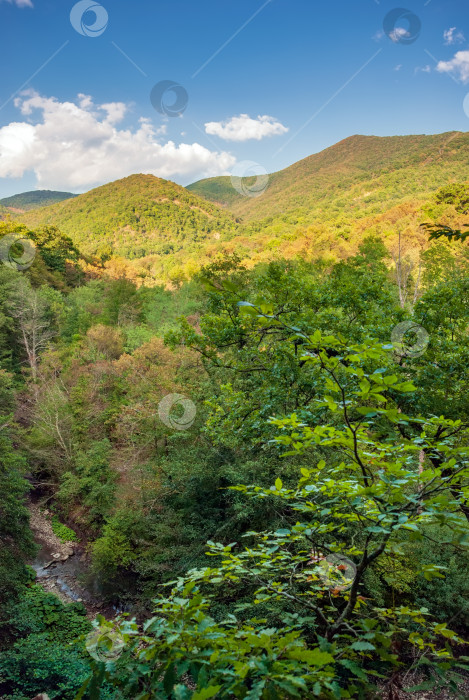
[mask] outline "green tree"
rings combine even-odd
[[[453,183],[439,189],[435,196],[436,203],[453,204],[457,212],[460,213],[465,214],[469,213],[469,185],[461,183]]]
[[[155,617],[146,622],[143,634],[134,622],[122,622],[118,628],[129,646],[117,667],[107,666],[104,676],[129,696],[143,699],[162,694],[175,699],[226,698],[363,697],[377,675],[410,662],[412,646],[432,662],[435,673],[456,687],[452,674],[452,650],[448,642],[461,640],[444,622],[429,619],[427,610],[392,603],[382,607],[363,595],[365,574],[382,560],[400,554],[403,541],[418,542],[426,538],[428,525],[447,528],[447,547],[466,548],[469,528],[458,510],[469,494],[469,429],[458,420],[406,415],[398,407],[399,396],[414,393],[415,387],[386,368],[391,349],[375,341],[348,343],[343,336],[323,335],[319,330],[310,335],[285,325],[281,314],[245,302],[240,310],[262,329],[276,326],[290,332],[290,344],[302,339],[302,360],[324,375],[327,394],[316,402],[316,419],[309,425],[295,414],[271,420],[279,433],[276,442],[286,450],[285,458],[300,457],[303,462],[299,484],[288,488],[278,476],[272,487],[242,485],[234,488],[259,501],[273,500],[285,519],[283,528],[246,532],[247,546],[208,542],[210,556],[219,557],[221,565],[194,571],[177,581],[171,594],[155,601]],[[241,604],[227,618],[216,620],[216,603],[228,596]],[[429,580],[445,578],[440,565],[425,564],[419,573]],[[419,427],[418,437],[408,438],[400,432],[410,424]],[[322,447],[326,459],[312,459],[311,447]],[[266,619],[248,616],[257,608],[267,612]],[[429,455],[422,468],[418,458],[423,446]],[[188,672],[196,688],[183,683]],[[435,453],[442,457],[437,465],[430,459]],[[97,666],[95,681],[104,670]]]
[[[36,550],[29,524],[29,514],[26,504],[26,498],[30,487],[24,476],[26,469],[25,460],[14,447],[12,442],[13,408],[12,376],[0,369],[0,491],[1,495],[0,510],[0,602],[4,603],[7,597],[17,592],[22,585],[30,579],[24,563]]]
[[[40,251],[42,258],[49,269],[65,273],[67,269],[67,263],[77,263],[80,258],[80,253],[70,238],[61,233],[57,227],[53,226],[43,226],[33,232],[33,239]]]

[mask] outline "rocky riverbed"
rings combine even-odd
[[[98,613],[114,616],[115,610],[105,610],[105,606],[99,599],[99,592],[93,590],[84,583],[88,570],[88,561],[85,549],[79,542],[63,542],[53,531],[51,523],[51,513],[46,509],[42,509],[38,503],[31,503],[29,507],[30,511],[30,523],[36,542],[40,548],[35,558],[28,563],[36,571],[38,583],[47,591],[53,593],[65,603],[82,602],[85,606],[91,619]]]

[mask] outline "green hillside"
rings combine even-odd
[[[217,177],[204,179],[187,186],[188,190],[206,199],[226,208],[236,208],[236,206],[243,202],[244,197],[237,192],[233,187],[231,182],[231,178],[226,176]]]
[[[419,229],[421,223],[446,217],[448,225],[461,222],[450,207],[434,207],[434,193],[449,182],[467,182],[469,161],[469,133],[451,132],[432,136],[404,136],[390,137],[354,136],[271,175],[267,189],[258,197],[241,196],[233,188],[229,177],[206,179],[190,185],[188,189],[230,210],[243,224],[243,235],[231,242],[237,251],[253,264],[280,256],[290,257],[327,255],[335,259],[345,258],[356,252],[364,235],[371,233],[381,236],[388,248],[393,248],[398,232],[405,234],[409,248],[415,250],[425,244],[425,237]]]
[[[368,136],[352,136],[321,152],[310,156],[281,171],[272,174],[267,189],[261,196],[252,198],[240,195],[233,189],[229,177],[212,178],[194,183],[187,188],[191,191],[228,208],[246,221],[259,220],[288,215],[289,223],[316,222],[316,212],[333,215],[339,213],[363,216],[381,211],[391,204],[430,193],[450,180],[466,180],[469,161],[469,133],[452,132],[439,135],[382,137]]]
[[[216,240],[236,232],[237,226],[232,215],[205,201],[172,182],[149,175],[133,175],[92,190],[73,199],[22,216],[21,220],[33,228],[44,225],[53,225],[59,227],[63,233],[71,237],[83,252],[90,254],[120,255],[132,259],[140,258],[150,255],[171,255],[183,249],[189,254],[210,238]]]
[[[0,199],[0,206],[17,210],[28,211],[34,209],[51,205],[51,204],[76,197],[77,195],[72,193],[46,190],[36,190],[18,194],[8,197]]]
[[[55,225],[86,254],[97,255],[104,260],[112,256],[120,256],[132,261],[135,274],[163,281],[186,279],[220,252],[236,253],[249,267],[278,258],[314,258],[325,256],[333,260],[344,259],[356,253],[365,235],[372,234],[380,236],[389,250],[395,249],[398,233],[403,234],[407,251],[414,255],[427,244],[426,233],[419,228],[421,223],[435,221],[457,226],[465,221],[450,203],[436,203],[435,192],[450,182],[464,183],[467,179],[469,160],[469,133],[453,132],[439,135],[391,137],[354,136],[272,175],[266,191],[259,197],[240,196],[227,177],[204,180],[185,188],[151,175],[134,175],[98,188],[69,200],[20,215],[19,219],[33,229],[45,225]]]

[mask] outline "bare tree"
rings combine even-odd
[[[11,313],[16,322],[21,341],[25,351],[33,380],[37,379],[39,356],[48,346],[51,339],[55,334],[50,321],[47,317],[47,304],[38,291],[34,290],[24,278],[11,299]]]
[[[68,410],[68,395],[66,389],[61,380],[43,382],[39,392],[33,423],[41,438],[40,447],[36,447],[36,452],[47,458],[49,465],[54,467],[54,471],[61,472],[64,466],[72,461],[73,454],[71,417]]]
[[[395,264],[395,272],[398,289],[400,306],[404,308],[408,300],[411,290],[412,275],[415,269],[415,263],[407,257],[403,257],[401,241],[401,233],[399,230],[398,237],[398,248],[397,253],[390,252]],[[412,299],[412,306],[414,306],[418,298],[421,276],[421,262],[419,257],[417,280],[414,285],[414,289]]]

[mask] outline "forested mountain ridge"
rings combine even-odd
[[[411,196],[425,196],[451,179],[466,180],[469,163],[469,132],[450,132],[437,135],[418,135],[383,137],[357,135],[349,137],[322,151],[307,157],[280,171],[274,172],[269,176],[269,185],[260,197],[245,197],[236,192],[231,185],[229,176],[201,180],[188,186],[189,190],[227,208],[245,221],[257,221],[290,213],[293,222],[295,212],[300,220],[308,210],[334,213],[341,197],[354,216],[377,212],[376,204],[382,202],[386,208]],[[401,187],[404,180],[406,187]]]
[[[48,206],[58,202],[76,197],[77,195],[72,193],[48,190],[36,190],[21,193],[0,199],[0,205],[14,211],[22,212],[37,208]]]
[[[53,225],[59,227],[63,233],[71,237],[84,253],[106,256],[119,255],[132,259],[154,254],[163,256],[182,250],[188,255],[203,242],[229,236],[238,228],[232,215],[172,182],[149,175],[136,174],[94,189],[70,200],[31,212],[21,217],[21,221],[34,228],[43,225]]]
[[[73,199],[16,217],[32,229],[45,225],[56,226],[84,252],[104,260],[117,255],[131,260],[135,275],[143,278],[150,276],[161,282],[186,280],[221,252],[235,253],[250,266],[278,258],[313,257],[325,256],[337,261],[355,254],[365,234],[379,235],[391,253],[395,249],[399,232],[406,237],[406,248],[415,258],[426,245],[427,237],[419,228],[421,223],[440,221],[458,227],[461,223],[460,215],[447,205],[435,206],[434,194],[439,188],[451,182],[464,182],[467,177],[469,161],[469,133],[450,132],[441,135],[389,137],[354,136],[270,176],[266,190],[256,197],[240,196],[229,177],[204,180],[186,188],[150,175],[134,175],[92,190]]]
[[[469,170],[469,133],[450,132],[444,134],[428,136],[400,136],[392,137],[352,136],[325,150],[300,161],[286,169],[272,174],[265,190],[259,197],[238,196],[229,178],[217,178],[199,181],[187,188],[225,207],[241,220],[243,226],[239,235],[230,242],[230,249],[236,252],[251,265],[280,257],[289,258],[326,256],[333,260],[344,259],[356,253],[364,235],[371,234],[381,237],[389,251],[395,252],[399,233],[406,238],[406,251],[416,259],[428,242],[419,225],[425,222],[443,221],[449,225],[460,226],[463,221],[460,215],[442,202],[436,206],[435,197],[437,190],[451,182],[466,182]],[[246,182],[254,186],[255,178]]]

